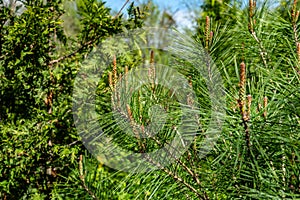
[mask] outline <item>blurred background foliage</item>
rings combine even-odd
[[[151,1],[146,1],[137,5],[131,2],[126,7],[127,15],[120,13],[111,14],[111,10],[103,2],[95,0],[79,0],[73,1],[49,0],[0,0],[0,195],[0,199],[300,199],[299,143],[300,121],[300,77],[299,2],[295,0],[266,1],[206,0],[188,8],[196,14],[188,20],[195,22],[193,27],[184,33],[191,36],[199,47],[204,47],[220,72],[223,80],[226,103],[226,116],[218,142],[206,157],[199,159],[196,155],[202,140],[201,135],[197,137],[186,153],[173,164],[156,171],[144,174],[126,173],[109,168],[88,153],[81,141],[74,124],[72,109],[72,96],[74,80],[85,58],[105,39],[122,32],[142,27],[157,26],[163,28],[180,28],[171,11],[161,9]],[[104,100],[97,109],[103,116],[110,113],[111,93],[113,88],[109,82],[109,74],[115,70],[120,74],[124,74],[127,65],[129,70],[141,64],[151,63],[150,50],[141,53],[137,51],[116,58],[117,68],[114,68],[113,57],[111,64],[103,74],[97,93]],[[182,62],[173,67],[189,79],[201,105],[208,109],[210,104],[201,75],[192,70],[188,63]],[[169,64],[163,52],[155,51],[155,63]],[[110,125],[106,131],[114,133],[114,121],[109,117],[104,117],[101,123]],[[199,120],[205,124],[212,118],[203,112]],[[131,105],[133,109],[140,110],[139,96],[134,96],[136,104]],[[123,145],[138,145],[127,138]],[[168,122],[166,132],[172,132],[172,122]],[[168,93],[160,92],[159,98],[169,98]],[[147,95],[143,101],[150,101]]]

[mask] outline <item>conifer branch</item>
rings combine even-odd
[[[81,183],[83,187],[94,200],[99,200],[96,195],[92,192],[86,184],[85,181],[85,174],[83,172],[83,157],[84,156],[80,155],[79,160],[79,170]]]
[[[258,43],[259,47],[260,55],[264,64],[265,67],[268,67],[266,55],[267,55],[267,53],[261,41],[257,36],[255,29],[256,21],[254,18],[256,6],[256,1],[254,0],[249,0],[249,20],[248,29],[250,33],[256,42]]]

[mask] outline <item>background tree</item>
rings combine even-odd
[[[219,30],[226,26],[231,26],[231,27],[236,25],[236,20],[242,17],[239,11],[242,10],[243,1],[237,0],[206,0],[200,5],[197,6],[201,9],[194,9],[191,11],[195,12],[196,27],[195,28],[197,33],[197,37],[202,41],[202,45],[206,47],[208,42],[208,38],[210,34],[215,34],[219,32]],[[206,33],[208,25],[210,27],[211,33]]]

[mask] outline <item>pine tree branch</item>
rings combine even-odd
[[[175,159],[175,161],[187,171],[192,177],[196,182],[197,184],[201,185],[201,183],[196,172],[193,172],[195,171],[191,169],[178,158],[177,159],[175,155],[168,150],[166,149],[167,154],[171,157]],[[141,149],[141,150],[143,153],[146,149],[145,145],[140,141],[138,130],[135,128],[133,128],[133,130],[138,141],[139,141],[139,145]],[[152,136],[144,129],[142,129],[144,133],[148,136],[148,138],[153,140],[161,147],[165,146],[154,136]],[[138,127],[138,126],[134,121],[133,117],[131,115],[131,111],[130,107],[127,107],[127,108],[129,115],[130,122],[132,127]],[[168,143],[165,143],[171,146],[169,147],[173,148],[171,149],[178,152],[178,150],[174,147]],[[126,114],[120,111],[119,111],[124,117],[128,117]],[[175,126],[174,128],[178,135],[179,134],[176,128]]]
[[[86,184],[85,181],[85,176],[83,172],[83,165],[82,163],[83,157],[84,156],[80,155],[79,160],[79,170],[80,174],[79,178],[80,176],[81,183],[83,187],[89,194],[94,200],[98,200],[100,199],[96,197],[96,196],[89,188]]]
[[[195,194],[196,194],[197,197],[202,200],[207,200],[209,199],[206,193],[207,192],[204,192],[204,196],[203,196],[192,186],[185,181],[179,176],[174,173],[166,168],[166,167],[161,166],[161,164],[156,162],[148,156],[147,155],[146,153],[144,157],[147,159],[147,160],[155,165],[160,169],[164,171],[164,172],[170,176],[175,180],[186,186],[188,188]]]
[[[263,46],[262,42],[260,40],[257,36],[256,31],[255,33],[254,27],[256,23],[256,20],[254,18],[254,13],[256,6],[256,1],[254,0],[249,0],[249,20],[248,29],[250,33],[254,39],[258,44],[259,45],[259,49],[260,55],[264,64],[264,65],[266,68],[268,67],[267,62],[267,58],[264,56],[267,55],[266,51]]]

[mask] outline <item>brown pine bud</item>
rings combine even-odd
[[[113,59],[113,83],[116,84],[118,78],[117,71],[117,67],[116,56],[114,56]]]
[[[245,109],[245,94],[246,78],[246,67],[244,62],[243,61],[240,65],[240,75],[239,92],[239,96],[238,103],[241,113],[244,119],[247,115]]]
[[[268,98],[266,97],[265,96],[263,100],[264,102],[264,110],[265,108],[263,115],[265,119],[267,116],[267,112]]]
[[[251,111],[251,110],[252,96],[250,95],[249,94],[247,98],[248,100],[247,108],[248,112],[248,119],[250,119]]]
[[[130,105],[127,104],[126,106],[129,119],[130,119],[131,123],[133,122],[133,118],[132,113],[130,106]]]
[[[260,112],[262,110],[262,106],[263,105],[259,104],[258,103],[257,112]]]
[[[210,20],[209,16],[206,16],[206,20],[205,31],[206,44],[205,47],[208,51],[209,46],[210,34]]]
[[[297,43],[297,54],[298,62],[300,65],[300,44],[298,41]]]
[[[154,82],[155,84],[155,79],[156,73],[155,75],[156,71],[155,73],[154,57],[154,52],[155,51],[151,50],[150,55],[150,67],[148,73],[150,79],[152,83],[152,90],[154,90],[155,85]]]
[[[83,157],[81,154],[79,157],[79,173],[81,178],[83,178],[83,164],[82,163]]]
[[[246,66],[244,62],[243,61],[240,65],[240,81],[239,85],[240,89],[240,95],[244,95],[239,97],[241,98],[240,99],[244,98],[245,89],[246,79]]]
[[[114,86],[112,77],[112,73],[110,72],[108,73],[109,79],[109,85],[112,89]]]

